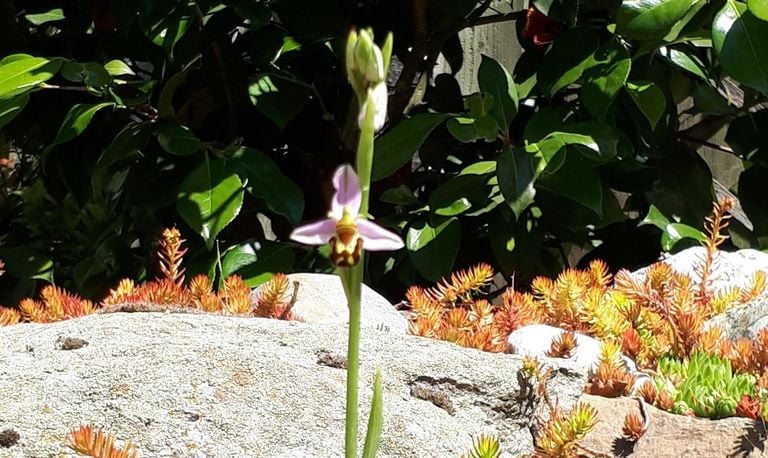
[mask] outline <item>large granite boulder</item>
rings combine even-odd
[[[768,271],[768,254],[752,249],[745,249],[732,252],[726,252],[722,251],[717,254],[711,278],[713,290],[736,286],[743,287],[748,285],[754,273],[759,270]],[[754,338],[761,329],[768,327],[768,288],[761,296],[747,303],[737,305],[723,313],[707,321],[705,327],[716,325],[721,327],[724,331],[724,336],[731,339],[744,338]],[[667,257],[663,261],[669,264],[677,271],[689,275],[696,283],[699,278],[695,270],[695,266],[704,255],[706,250],[702,247],[693,247]],[[633,272],[633,275],[645,276],[646,268]]]
[[[294,304],[291,310],[294,316],[307,323],[328,324],[346,324],[348,320],[348,312],[347,301],[340,278],[336,275],[313,273],[296,273],[287,275],[290,284],[298,283],[298,293]],[[395,308],[388,300],[366,285],[363,285],[361,303],[361,323],[362,327],[378,328],[401,334],[407,334],[408,324],[406,318],[400,313]],[[259,293],[258,287],[253,293],[254,301]]]
[[[142,313],[99,314],[51,324],[24,324],[0,328],[0,398],[0,431],[9,429],[19,433],[19,442],[9,448],[0,448],[0,456],[21,457],[75,456],[64,445],[67,432],[86,422],[115,433],[120,441],[132,439],[144,457],[342,457],[344,423],[346,327],[200,314]],[[522,360],[514,355],[485,353],[441,341],[364,329],[361,344],[361,442],[367,420],[373,370],[378,363],[383,371],[384,421],[379,457],[455,457],[469,450],[473,437],[483,432],[499,435],[506,457],[531,451],[533,443],[529,427],[533,414],[518,402],[519,388],[516,375]],[[565,409],[570,407],[580,395],[585,379],[568,361],[547,360],[555,369],[547,387]]]
[[[748,284],[754,272],[760,270],[768,271],[768,254],[754,249],[744,249],[732,252],[719,251],[716,257],[713,271],[710,277],[714,289],[726,288],[732,286],[744,287]],[[686,249],[672,255],[666,255],[660,260],[670,265],[676,271],[690,276],[696,285],[700,277],[696,272],[696,266],[704,257],[706,251],[705,247],[698,246]],[[648,267],[636,270],[633,274],[644,277]],[[768,296],[768,290],[764,293]]]

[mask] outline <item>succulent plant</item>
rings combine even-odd
[[[683,360],[667,356],[660,358],[658,365],[658,374],[654,379],[657,389],[670,391],[674,398],[673,412],[680,414],[693,414],[699,417],[706,417],[716,419],[735,415],[742,396],[753,396],[756,392],[756,378],[750,374],[735,374],[729,360],[716,355],[699,352],[694,352],[687,360]]]

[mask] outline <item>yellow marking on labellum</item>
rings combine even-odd
[[[333,265],[339,267],[351,267],[355,265],[360,261],[362,254],[362,246],[363,242],[357,230],[354,219],[345,211],[342,219],[337,222],[336,229],[336,235],[330,239],[331,250],[330,259]]]

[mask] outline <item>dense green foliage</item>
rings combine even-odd
[[[409,283],[437,280],[454,268],[486,260],[507,276],[557,272],[576,250],[607,259],[615,268],[653,260],[662,246],[669,249],[683,236],[695,236],[713,200],[711,171],[694,148],[728,125],[727,151],[746,161],[736,192],[755,229],[746,242],[760,247],[768,233],[768,207],[762,205],[762,186],[768,179],[768,108],[768,15],[760,2],[689,0],[533,0],[535,10],[495,16],[487,1],[213,0],[66,1],[0,2],[0,142],[5,160],[0,200],[0,256],[7,264],[0,302],[9,303],[47,280],[98,298],[120,278],[152,275],[154,244],[163,226],[178,225],[190,245],[189,273],[240,274],[253,286],[277,271],[330,269],[326,250],[312,250],[287,242],[289,232],[301,221],[325,216],[330,195],[328,179],[338,164],[354,160],[357,105],[341,63],[348,27],[372,25],[379,37],[392,30],[398,64],[390,76],[389,123],[375,143],[371,214],[404,236],[406,250],[372,257],[367,279],[396,298]],[[516,26],[524,51],[514,68],[506,68],[484,55],[477,74],[478,93],[462,94],[454,75],[464,64],[458,31],[492,21]],[[426,75],[441,53],[452,68],[447,74]],[[664,230],[638,224],[650,213],[649,221]]]

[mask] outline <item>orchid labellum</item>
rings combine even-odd
[[[360,261],[363,250],[374,251],[383,251],[398,250],[404,246],[400,237],[359,215],[362,195],[359,180],[352,166],[344,165],[337,169],[333,178],[335,193],[331,203],[331,208],[326,219],[300,226],[293,231],[290,238],[298,242],[311,245],[321,245],[329,243],[331,247],[331,262],[338,267],[352,267]]]

